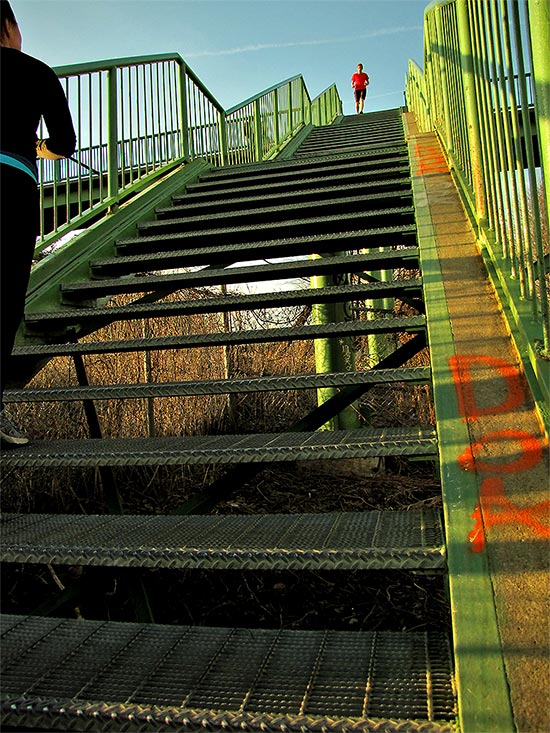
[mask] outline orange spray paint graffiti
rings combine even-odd
[[[520,507],[505,496],[505,477],[534,468],[542,459],[544,446],[541,439],[523,431],[507,429],[483,434],[468,447],[457,459],[462,468],[469,471],[475,469],[484,475],[480,490],[480,500],[473,511],[474,527],[468,537],[471,551],[480,552],[485,548],[485,528],[500,524],[524,524],[539,536],[550,538],[550,527],[547,523],[550,510],[550,501],[545,501],[526,507]],[[476,421],[483,415],[506,413],[519,406],[526,400],[520,375],[516,368],[503,360],[495,357],[473,356],[454,356],[449,361],[459,403],[459,408],[464,420]],[[497,404],[479,406],[476,400],[472,375],[472,370],[476,365],[490,370],[494,376],[504,381],[506,396]],[[498,442],[500,447],[506,446],[508,450],[515,449],[509,458],[497,461],[487,459],[483,454],[490,445]]]

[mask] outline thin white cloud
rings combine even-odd
[[[365,34],[332,39],[321,39],[315,40],[293,41],[282,43],[257,44],[221,50],[193,52],[184,53],[185,58],[207,57],[233,55],[242,53],[253,52],[271,49],[279,49],[308,46],[315,46],[345,42],[349,43],[354,41],[407,32],[422,30],[423,26],[420,25],[416,26],[405,26],[379,29]]]

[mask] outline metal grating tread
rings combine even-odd
[[[145,237],[150,236],[156,232],[181,232],[181,236],[196,236],[218,238],[223,235],[238,235],[250,231],[255,237],[257,231],[264,232],[275,231],[279,235],[286,236],[286,230],[291,231],[298,227],[308,228],[322,226],[325,232],[330,232],[329,226],[337,227],[331,231],[339,231],[345,222],[360,225],[366,220],[384,220],[408,217],[413,220],[415,211],[414,206],[405,205],[379,209],[334,213],[324,215],[302,216],[298,218],[287,218],[275,221],[270,221],[254,224],[233,225],[221,228],[217,227],[215,221],[211,222],[214,226],[201,226],[209,223],[202,217],[196,217],[189,220],[185,218],[178,218],[146,222],[138,225],[138,231]],[[199,229],[187,229],[186,224],[196,224]],[[299,214],[303,206],[298,206],[295,211]],[[285,214],[287,209],[283,208],[281,213]]]
[[[285,191],[269,190],[269,199],[271,203],[291,201],[295,202],[308,199],[320,200],[327,197],[344,195],[357,192],[357,182],[348,183],[340,177],[330,185],[320,185],[314,180],[291,191]],[[228,209],[236,205],[248,205],[256,202],[265,204],[266,198],[265,188],[261,187],[255,194],[237,195],[229,193],[221,201],[219,195],[211,195],[208,201],[200,202],[195,197],[188,194],[180,194],[172,196],[172,202],[174,206],[188,205],[190,207],[204,208],[208,211],[209,206],[223,207]],[[396,178],[361,182],[361,190],[374,192],[391,191],[398,191],[402,189],[409,189],[411,185],[411,179],[409,175]]]
[[[252,242],[246,241],[206,246],[195,246],[190,250],[184,250],[178,247],[176,251],[184,258],[189,251],[198,258],[203,254],[209,256],[226,253],[232,262],[241,255],[249,259],[258,250],[263,254],[270,252],[277,256],[330,252],[361,249],[373,246],[400,244],[404,238],[411,239],[417,230],[414,223],[382,227],[352,230],[340,230],[326,234],[321,233],[291,237],[278,237],[271,239],[258,239]],[[147,252],[143,237],[135,237],[116,241],[116,251],[123,255],[134,250]],[[157,250],[159,244],[173,242],[177,243],[182,240],[178,234],[162,238],[157,237],[147,238],[146,242],[152,240]],[[97,259],[94,264],[102,261]]]
[[[275,220],[292,218],[293,214],[299,214],[301,218],[318,215],[319,212],[345,213],[351,209],[356,215],[359,209],[361,215],[365,213],[369,205],[379,205],[381,201],[386,208],[403,206],[412,202],[412,189],[397,190],[365,194],[359,193],[357,187],[353,187],[354,195],[329,198],[317,198],[308,201],[272,202],[271,197],[264,196],[259,202],[260,206],[253,206],[237,200],[237,207],[219,212],[212,207],[206,213],[187,214],[188,208],[184,202],[178,205],[173,203],[169,206],[155,209],[158,221],[138,225],[139,232],[152,226],[177,219],[179,225],[201,225],[207,223],[210,228],[220,220],[228,224],[234,220],[245,222],[247,218],[256,219],[261,217],[262,223]]]
[[[406,158],[399,157],[393,160],[385,161],[385,167],[372,170],[366,170],[361,166],[356,166],[350,170],[346,168],[329,173],[319,177],[307,172],[302,172],[302,177],[289,180],[284,178],[268,182],[270,194],[281,191],[290,192],[313,186],[322,187],[329,187],[348,181],[356,186],[374,186],[381,185],[397,176],[407,179],[410,179],[410,167]],[[220,182],[215,190],[205,183],[188,184],[184,196],[190,200],[205,198],[210,199],[223,193],[234,197],[236,191],[243,195],[251,192],[258,195],[265,194],[265,180],[250,179],[249,186],[245,182],[237,187],[228,180],[225,186]]]
[[[271,308],[333,302],[346,302],[368,298],[393,297],[414,297],[421,294],[422,282],[421,277],[387,282],[364,283],[359,285],[335,286],[305,290],[280,291],[256,294],[230,295],[211,298],[200,298],[176,301],[164,301],[152,303],[133,303],[123,306],[87,308],[65,308],[64,310],[40,313],[29,313],[25,315],[25,325],[34,331],[54,327],[84,324],[91,321],[97,327],[110,323],[115,320],[133,319],[149,317],[164,317],[239,310],[249,310],[257,308]]]
[[[434,428],[400,428],[393,428],[238,435],[157,437],[153,438],[121,438],[74,440],[37,440],[16,448],[3,448],[0,454],[0,467],[43,467],[70,466],[75,467],[116,466],[197,465],[264,463],[303,460],[323,460],[391,456],[412,456],[431,457],[437,454],[437,438]]]
[[[11,403],[53,401],[75,401],[85,399],[101,400],[106,399],[123,399],[228,394],[305,389],[315,389],[327,387],[340,387],[369,384],[374,385],[404,383],[417,384],[430,382],[431,371],[429,367],[411,367],[394,369],[373,369],[363,372],[350,372],[267,376],[251,378],[146,383],[106,385],[78,387],[9,389],[4,391],[4,402]]]
[[[260,330],[222,332],[121,340],[52,344],[45,344],[17,347],[13,350],[13,356],[37,356],[48,358],[55,356],[73,356],[77,354],[124,353],[145,350],[179,349],[252,343],[264,343],[345,336],[356,336],[377,333],[416,332],[425,328],[425,316],[413,316],[403,318],[391,317],[368,321],[353,321],[311,326],[271,328]]]
[[[23,725],[72,730],[161,732],[206,730],[249,731],[321,731],[335,733],[418,731],[443,733],[454,730],[455,709],[449,643],[445,632],[388,632],[310,631],[195,627],[16,616],[2,616],[2,712],[5,725]]]
[[[228,171],[223,175],[219,174],[217,169],[201,176],[197,182],[186,186],[187,191],[194,192],[199,190],[206,191],[230,190],[234,192],[244,187],[253,187],[282,184],[298,187],[303,180],[320,182],[331,177],[345,180],[345,176],[359,173],[367,179],[382,177],[386,169],[401,165],[408,166],[408,154],[405,146],[398,150],[389,150],[388,155],[366,162],[359,159],[353,161],[352,156],[341,153],[337,156],[326,156],[323,167],[309,165],[310,158],[292,159],[293,169],[277,170],[269,163],[264,163],[258,170],[246,169]]]
[[[393,138],[399,136],[403,140],[404,133],[403,128],[403,123],[399,120],[386,123],[382,128],[378,122],[373,122],[369,124],[363,124],[355,126],[355,132],[362,137],[369,137],[374,131],[379,137]],[[345,140],[349,142],[350,138],[350,129],[349,125],[341,125],[337,126],[325,126],[317,127],[311,131],[304,142],[323,140],[327,142]]]
[[[164,290],[172,291],[193,287],[275,280],[324,274],[331,275],[373,270],[418,267],[418,248],[408,247],[403,249],[312,259],[305,259],[265,264],[216,269],[207,267],[201,270],[165,275],[142,275],[117,279],[109,279],[63,284],[61,290],[64,300],[99,298],[120,293],[137,293]]]
[[[0,558],[3,562],[182,569],[374,570],[404,569],[441,570],[445,569],[445,551],[441,518],[436,510],[415,511],[377,511],[361,513],[242,515],[206,515],[174,516],[3,514],[1,524]]]
[[[322,152],[336,154],[351,152],[355,150],[360,151],[374,149],[379,152],[386,147],[400,145],[403,141],[403,136],[402,131],[398,131],[393,134],[383,135],[373,130],[351,136],[336,138],[331,140],[327,138],[323,139],[307,138],[294,153],[294,158],[314,156]]]
[[[408,160],[408,153],[405,141],[400,145],[380,151],[368,150],[343,155],[341,159],[336,159],[329,154],[312,157],[306,161],[302,161],[274,159],[274,160],[215,168],[202,174],[197,185],[203,182],[227,179],[235,180],[244,175],[257,173],[262,174],[268,173],[275,174],[291,173],[295,171],[318,171],[322,174],[326,171],[336,168],[348,169],[352,166],[367,166],[371,164],[377,165],[389,158],[397,158]]]

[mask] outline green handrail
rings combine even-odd
[[[77,149],[71,160],[53,161],[39,160],[39,172],[42,220],[41,233],[35,254],[42,258],[49,247],[63,236],[116,209],[121,201],[181,164],[200,158],[214,165],[242,164],[272,158],[303,125],[310,123],[320,125],[329,124],[342,112],[342,104],[335,86],[330,87],[312,101],[301,75],[291,78],[226,111],[179,54],[160,54],[139,57],[121,58],[59,67],[55,69],[64,86],[72,113],[77,135]]]
[[[479,240],[495,272],[495,281],[501,288],[517,327],[528,343],[529,357],[536,374],[542,371],[540,359],[550,357],[550,297],[548,275],[548,215],[550,191],[550,71],[550,10],[546,0],[442,0],[428,5],[424,18],[424,70],[410,61],[406,85],[407,105],[416,118],[420,131],[437,133],[477,230]]]

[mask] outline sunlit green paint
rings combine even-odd
[[[550,325],[548,280],[545,276],[544,232],[548,230],[550,147],[550,6],[546,0],[446,0],[432,3],[425,10],[425,66],[422,71],[413,61],[409,63],[406,94],[409,108],[413,112],[422,131],[434,130],[438,134],[453,174],[478,234],[479,241],[492,266],[504,300],[503,305],[520,352],[525,353],[534,373],[541,376],[549,370],[544,358],[550,356]],[[538,154],[545,178],[537,177]],[[549,393],[545,378],[540,386],[543,393]],[[529,11],[527,24],[523,10],[525,5]],[[529,44],[532,48],[532,75]]]
[[[423,178],[413,177],[413,187],[424,290],[438,438],[443,505],[446,521],[447,557],[455,658],[459,729],[465,733],[512,733],[514,729],[487,557],[484,553],[471,553],[467,538],[472,526],[471,513],[478,500],[479,490],[475,476],[459,467],[457,458],[470,443],[467,425],[460,418],[456,392],[449,366],[454,340],[441,273],[436,239]]]

